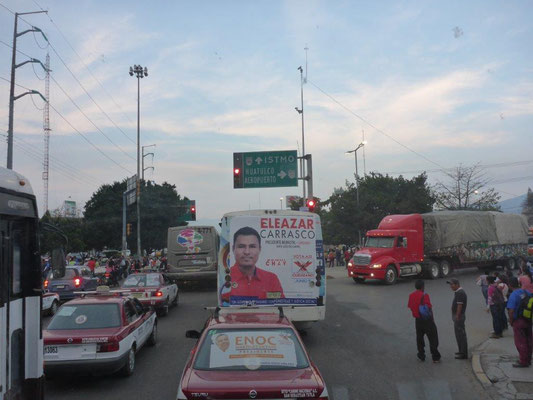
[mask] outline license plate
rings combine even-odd
[[[44,354],[57,354],[58,352],[58,347],[56,346],[44,346]]]
[[[58,289],[64,289],[65,287],[65,285],[56,285],[55,288]]]
[[[192,264],[195,265],[204,265],[206,264],[206,260],[192,260]]]
[[[145,295],[143,294],[145,293],[139,292],[134,293],[136,292],[132,293],[132,296],[136,298],[141,298]]]

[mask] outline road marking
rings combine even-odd
[[[333,399],[336,400],[350,400],[349,394],[348,390],[346,386],[333,386]]]

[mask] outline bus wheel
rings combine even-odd
[[[385,275],[385,282],[387,285],[391,285],[395,283],[396,283],[397,277],[397,272],[395,266],[391,264],[391,265],[388,266]]]

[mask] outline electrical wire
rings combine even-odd
[[[32,95],[29,96],[34,106],[38,111],[42,111],[44,110],[44,106],[41,108],[38,107],[35,102]]]
[[[133,172],[123,166],[110,157],[97,146],[92,142],[82,133],[71,124],[69,120],[65,117],[51,104],[49,104],[52,109],[73,129],[92,147],[99,152],[99,153],[112,162],[116,165],[130,174],[133,174]]]
[[[42,78],[36,73],[34,64],[32,61],[31,64],[34,74],[38,79],[42,81],[46,79],[46,75]]]
[[[115,105],[121,112],[123,116],[125,116],[131,123],[135,122],[126,114],[125,114],[120,106],[115,100],[112,95],[108,92],[104,86],[96,77],[85,63],[83,59],[71,44],[67,38],[63,33],[59,27],[51,17],[48,13],[46,15],[73,52],[78,58],[92,77],[98,84],[104,92],[112,101]],[[32,0],[41,11],[46,11],[36,2],[38,1]],[[131,141],[135,143],[136,142],[126,135]]]
[[[43,50],[47,49],[49,45],[47,41],[47,45],[44,47],[40,46],[40,44],[39,44],[35,34],[35,31],[32,31],[32,32],[34,39],[35,42],[38,47]]]
[[[322,93],[351,114],[375,130],[388,138],[407,150],[416,155],[422,158],[428,162],[438,167],[443,171],[447,170],[443,166],[420,153],[416,151],[405,145],[370,122],[350,109],[331,95],[317,85],[313,82],[309,80],[306,81],[309,83]]]
[[[63,93],[75,106],[93,126],[112,144],[128,157],[135,161],[136,161],[136,158],[132,156],[121,148],[118,144],[117,144],[106,134],[95,124],[92,120],[78,105],[71,97],[55,79],[52,75],[51,77],[52,81],[56,84]]]

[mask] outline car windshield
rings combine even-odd
[[[79,304],[72,305],[68,303],[61,307],[51,321],[47,328],[49,330],[68,330],[91,329],[97,329],[118,327],[121,325],[120,318],[119,305],[115,303],[111,304]]]
[[[394,243],[394,237],[368,237],[366,244],[366,247],[385,248],[392,248]]]
[[[205,370],[231,370],[235,371],[248,370],[270,370],[299,369],[308,367],[309,363],[307,358],[294,331],[290,329],[212,329],[207,332],[198,352],[194,365],[194,369]]]
[[[126,288],[139,287],[155,287],[160,285],[159,274],[133,274],[128,276],[128,277],[123,283],[122,287]]]
[[[77,271],[73,269],[66,269],[65,274],[63,277],[54,277],[54,276],[53,272],[50,273],[49,278],[50,280],[54,280],[73,279],[78,276],[77,273]]]

